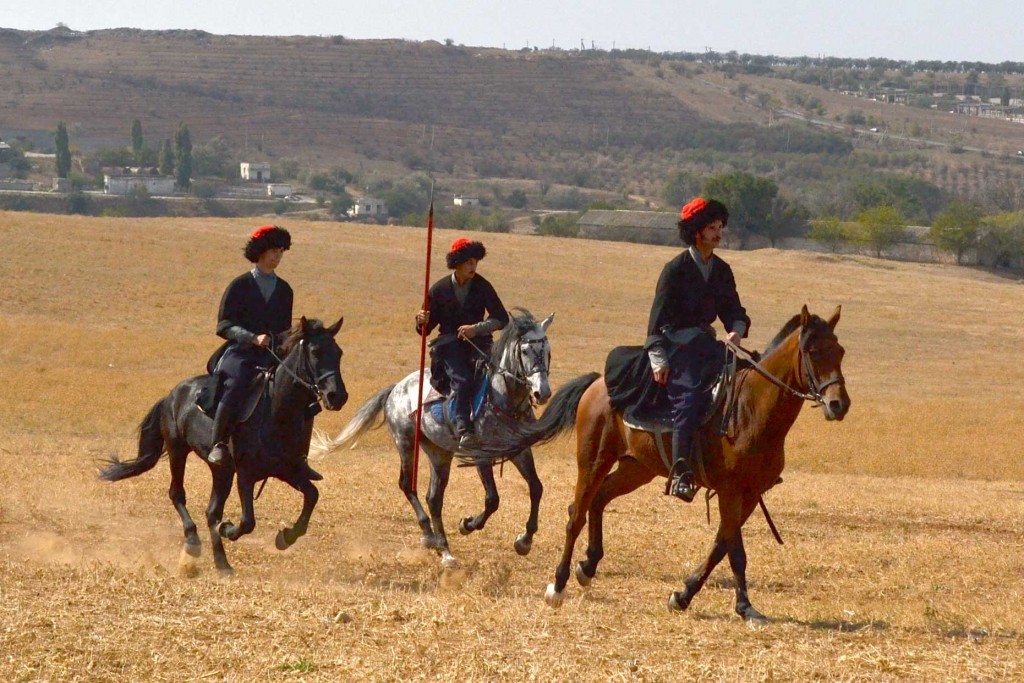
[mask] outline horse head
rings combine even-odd
[[[536,405],[543,405],[552,396],[548,377],[551,353],[550,345],[546,332],[554,318],[553,313],[541,321],[537,321],[528,310],[517,308],[512,311],[511,320],[495,349],[495,361],[504,374],[512,379],[512,383],[520,385],[528,392],[530,402]]]
[[[328,410],[336,411],[341,409],[348,400],[348,394],[341,374],[340,365],[343,353],[335,338],[343,323],[344,318],[339,318],[335,324],[325,328],[320,321],[302,317],[290,335],[283,348],[289,357],[294,353],[299,353],[297,374],[302,381],[308,383]]]
[[[800,314],[799,361],[807,390],[822,407],[826,420],[842,421],[849,409],[851,401],[847,392],[841,366],[845,351],[834,332],[840,318],[841,306],[837,306],[832,316],[826,321],[809,313],[805,304]]]

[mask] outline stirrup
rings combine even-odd
[[[222,465],[226,459],[230,457],[230,450],[225,442],[219,442],[213,446],[208,455],[208,462],[215,465]]]
[[[693,481],[693,473],[688,471],[677,474],[670,480],[667,493],[688,503],[693,501],[697,493],[698,488]]]

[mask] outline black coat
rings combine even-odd
[[[713,264],[709,278],[706,282],[688,248],[665,265],[658,282],[649,318],[648,333],[648,346],[653,342],[652,338],[688,328],[709,325],[718,317],[730,333],[734,323],[741,320],[745,322],[749,331],[750,320],[740,302],[733,274],[728,264],[716,255],[711,256]]]
[[[278,277],[276,286],[269,300],[265,300],[253,275],[248,272],[234,279],[225,290],[219,309],[217,328],[217,335],[228,340],[226,332],[231,326],[238,326],[256,335],[270,334],[276,337],[290,329],[292,319],[293,291],[286,281]]]
[[[508,314],[491,283],[477,273],[471,281],[465,302],[461,305],[455,295],[451,274],[433,283],[429,291],[429,321],[427,331],[428,335],[435,327],[440,327],[440,335],[455,334],[461,325],[472,325],[483,321],[486,314],[489,318],[501,321],[503,325],[507,325],[509,320]],[[417,334],[421,333],[421,329],[417,325]]]

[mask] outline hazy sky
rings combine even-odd
[[[649,48],[656,51],[735,51],[760,54],[986,61],[1024,61],[1024,40],[1021,36],[1021,7],[1016,0],[705,0],[701,2],[690,0],[424,0],[415,3],[390,0],[245,0],[166,0],[126,2],[119,0],[0,0],[0,27],[45,30],[61,22],[76,30],[124,27],[151,29],[194,28],[218,34],[300,35],[342,35],[353,38],[452,39],[458,44],[516,49],[526,46],[578,48],[582,40],[587,47]]]

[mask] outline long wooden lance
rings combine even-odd
[[[416,426],[414,438],[414,447],[412,456],[411,491],[415,496],[417,492],[418,474],[418,465],[420,446],[423,394],[425,370],[426,346],[429,322],[421,326],[419,378],[417,395]],[[431,257],[434,207],[433,202],[433,183],[431,189],[427,224],[427,238],[423,304],[422,309],[429,317],[429,297]]]

